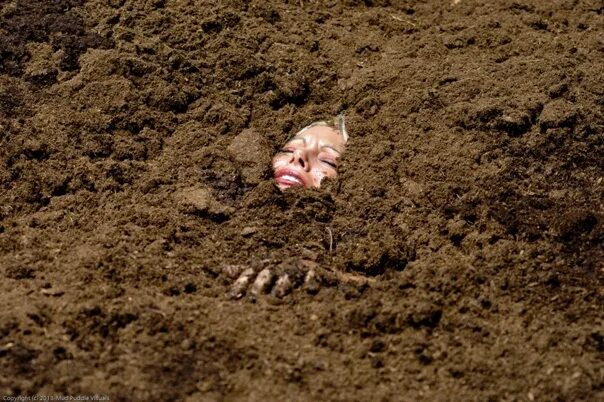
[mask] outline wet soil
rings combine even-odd
[[[592,401],[604,399],[604,5],[599,0],[515,1],[262,0],[94,0],[0,1],[0,329],[0,395],[107,394],[114,400],[311,400]],[[314,120],[327,118],[345,111],[351,139],[337,178],[318,190],[278,191],[270,179],[270,157],[287,137]],[[285,298],[226,299],[231,280],[220,271],[227,264],[277,263],[296,257],[314,261],[326,271],[356,276],[356,281],[326,280],[316,295],[299,288]]]

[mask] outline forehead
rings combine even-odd
[[[303,140],[306,142],[317,142],[321,146],[330,146],[339,149],[343,149],[345,144],[343,136],[336,130],[330,126],[322,125],[317,125],[302,130],[294,137],[289,141],[299,140]]]

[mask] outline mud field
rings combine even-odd
[[[275,0],[18,0],[0,1],[0,394],[4,396],[100,394],[117,401],[312,401],[603,401],[604,397],[604,5],[600,0],[515,1]],[[317,190],[294,189],[281,194],[271,180],[270,157],[288,137],[314,120],[330,117],[345,111],[351,138],[336,179]],[[241,292],[239,300],[226,297],[240,268],[290,273],[296,287],[284,297]],[[318,274],[312,286],[301,285],[299,280],[310,267]]]

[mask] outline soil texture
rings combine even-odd
[[[369,401],[604,401],[604,3],[600,0],[324,0],[0,0],[0,394],[8,396],[101,394],[115,401]],[[350,138],[337,178],[318,189],[294,189],[281,194],[271,179],[270,157],[293,133],[315,120],[346,113]],[[318,287],[293,289],[287,296],[226,298],[234,279],[224,273],[227,266],[279,266],[300,260],[319,268]]]

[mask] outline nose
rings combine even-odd
[[[298,164],[302,167],[303,171],[304,170],[309,172],[310,166],[306,152],[303,151],[298,149],[293,152],[293,163]]]

